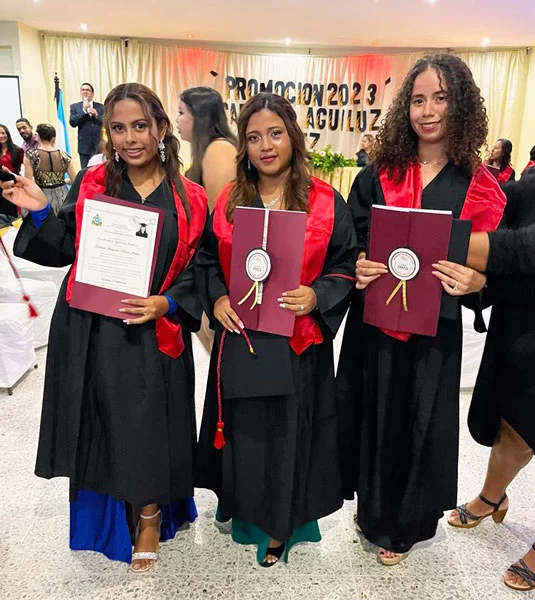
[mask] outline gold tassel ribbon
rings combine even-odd
[[[401,287],[402,293],[402,300],[404,311],[408,311],[407,298],[407,280],[400,280],[399,282],[387,300],[385,305],[389,305]]]
[[[251,307],[250,306],[250,310],[253,310],[256,305],[257,305],[259,297],[259,282],[255,281],[247,293],[238,303],[239,307],[240,306],[254,293],[254,301]]]

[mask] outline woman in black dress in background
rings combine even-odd
[[[503,184],[508,200],[506,211],[507,230],[501,230],[488,236],[474,235],[468,261],[471,266],[485,271],[489,276],[487,293],[493,306],[484,352],[473,395],[469,416],[469,428],[474,439],[481,444],[492,447],[485,481],[479,496],[454,510],[447,519],[450,525],[460,528],[473,528],[490,515],[497,523],[505,518],[510,503],[505,491],[519,471],[531,461],[535,448],[535,429],[533,417],[535,409],[535,380],[533,369],[535,362],[535,237],[524,227],[535,225],[535,174],[527,173],[517,182]],[[505,574],[504,581],[510,587],[521,591],[535,588],[535,549],[530,549],[523,559],[524,563],[516,564]],[[436,265],[445,283],[455,265]]]

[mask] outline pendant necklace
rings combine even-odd
[[[265,209],[268,209],[275,205],[280,199],[282,196],[284,192],[284,189],[283,191],[271,201],[268,203],[267,204],[262,201]]]

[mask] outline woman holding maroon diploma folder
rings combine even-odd
[[[81,171],[56,217],[39,188],[30,180],[18,177],[16,184],[2,184],[4,196],[18,206],[30,211],[16,239],[15,254],[48,266],[74,265],[62,286],[51,326],[36,474],[45,478],[70,477],[71,549],[97,550],[110,558],[132,563],[132,571],[141,573],[150,569],[158,558],[159,540],[172,539],[182,522],[195,520],[192,463],[196,438],[194,400],[193,361],[189,332],[198,328],[202,309],[195,293],[191,260],[206,222],[207,200],[203,188],[179,176],[178,142],[173,135],[172,126],[157,96],[143,84],[121,84],[111,91],[105,101],[105,121],[108,139],[106,163]],[[79,235],[85,202],[97,192],[163,211],[164,218],[149,298],[124,298],[123,320],[69,307],[78,257]]]
[[[366,538],[379,547],[378,560],[386,565],[397,564],[416,542],[432,538],[444,510],[455,506],[457,490],[458,424],[462,329],[459,305],[440,318],[436,338],[382,329],[362,323],[363,296],[356,290],[348,316],[337,376],[343,487],[346,498],[358,497],[356,524]],[[474,232],[496,229],[501,219],[505,198],[493,176],[482,166],[479,151],[487,136],[487,121],[483,101],[467,66],[454,55],[436,55],[419,60],[406,77],[377,137],[378,144],[375,164],[365,168],[356,178],[348,202],[353,214],[359,245],[359,259],[356,264],[357,290],[361,290],[388,271],[386,266],[366,259],[370,209],[372,204],[451,211],[454,218],[471,219]],[[462,266],[450,289],[460,296],[477,292],[485,285],[485,276]],[[467,296],[464,303],[475,302],[475,297]]]
[[[317,541],[321,538],[316,520],[337,510],[342,502],[338,465],[332,341],[347,309],[347,298],[353,286],[356,243],[350,213],[342,198],[327,184],[309,175],[304,137],[291,104],[280,96],[262,92],[245,103],[238,120],[237,179],[220,194],[198,257],[199,285],[206,312],[216,327],[216,343],[213,349],[198,451],[196,485],[214,490],[219,498],[217,521],[232,521],[232,536],[237,543],[258,544],[257,559],[264,568],[274,565],[282,555],[286,559],[291,546],[300,541]],[[274,311],[293,311],[296,317],[292,338],[246,329],[229,301],[230,264],[234,209],[243,206],[306,212],[305,249],[300,281],[309,283],[283,293],[273,306]]]

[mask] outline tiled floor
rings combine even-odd
[[[535,476],[533,465],[529,465],[510,489],[511,509],[502,527],[487,521],[472,531],[453,530],[442,521],[435,539],[414,549],[408,559],[396,567],[384,568],[376,562],[373,549],[363,544],[352,528],[353,503],[346,503],[343,509],[320,522],[323,540],[320,544],[298,546],[290,555],[290,563],[265,570],[256,565],[254,548],[234,545],[229,536],[218,532],[213,525],[216,501],[212,494],[201,490],[196,495],[200,519],[161,548],[161,560],[151,572],[142,576],[129,573],[125,564],[112,562],[94,553],[75,553],[68,550],[68,509],[66,480],[44,481],[33,475],[44,371],[45,350],[39,350],[39,369],[31,372],[10,398],[4,390],[0,392],[0,593],[1,600],[151,599],[289,599],[324,600],[331,599],[380,600],[479,600],[535,597],[535,593],[512,592],[503,586],[500,577],[509,564],[521,556],[535,539],[535,509],[532,504]],[[465,501],[477,493],[485,472],[488,450],[472,442],[465,426],[469,395],[463,393],[459,499]],[[205,357],[196,343],[198,378],[198,409],[201,405],[207,365]]]

